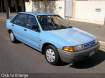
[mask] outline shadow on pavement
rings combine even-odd
[[[105,60],[105,52],[100,50],[98,51],[97,52],[95,55],[88,59],[77,63],[71,66],[70,67],[78,69],[87,69],[95,66],[101,63]]]

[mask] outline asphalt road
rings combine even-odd
[[[0,25],[0,72],[11,73],[9,72],[14,73],[75,73],[73,74],[78,73],[86,73],[84,74],[91,73],[105,73],[105,52],[103,51],[98,51],[96,55],[95,55],[91,58],[82,62],[80,62],[75,65],[71,66],[68,64],[63,64],[59,66],[54,66],[47,63],[43,55],[39,52],[38,52],[35,50],[22,43],[17,43],[15,44],[10,42],[9,39],[7,31],[3,25]]]

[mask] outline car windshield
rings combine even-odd
[[[70,24],[68,23],[66,23],[68,22],[64,20],[64,19],[57,15],[38,15],[37,17],[40,24],[43,30],[55,30],[62,29],[71,28]]]

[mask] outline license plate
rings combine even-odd
[[[93,52],[89,53],[89,56],[91,56],[95,54],[94,50]]]

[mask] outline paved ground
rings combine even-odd
[[[43,55],[35,50],[21,43],[18,43],[14,44],[9,41],[8,34],[4,26],[2,25],[4,24],[0,24],[0,72],[4,72],[11,73],[9,72],[16,73],[16,72],[23,73],[87,73],[85,74],[94,73],[105,73],[105,51],[103,50],[98,51],[96,55],[95,55],[91,58],[83,62],[81,62],[76,65],[71,66],[68,64],[63,64],[60,66],[54,66],[47,63]],[[99,39],[104,41],[103,36],[104,38],[104,33],[102,38],[100,35],[103,35],[98,31],[96,32],[99,32]],[[91,27],[89,31],[93,33],[94,34],[96,34],[92,31]],[[85,26],[87,27],[82,29],[87,30],[88,30],[87,28],[88,26]],[[73,22],[72,21],[72,24],[75,25],[77,24],[73,24]],[[98,29],[94,27],[96,30]],[[99,28],[101,28],[100,25]]]

